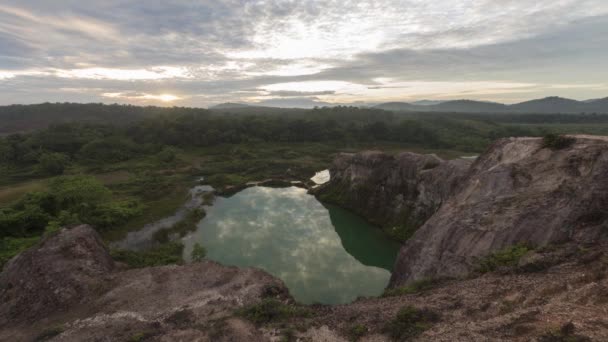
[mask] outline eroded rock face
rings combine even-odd
[[[322,200],[350,209],[361,215],[371,222],[380,226],[392,236],[404,240],[428,219],[450,195],[465,175],[472,161],[462,160],[445,161],[434,155],[422,155],[408,152],[392,155],[381,152],[368,151],[355,154],[340,154],[334,161],[330,169],[331,181],[312,191],[316,195]]]
[[[35,248],[25,251],[8,262],[0,276],[0,327],[15,321],[24,322],[35,321],[56,313],[68,310],[74,304],[83,303],[107,283],[108,276],[114,267],[114,263],[103,244],[99,236],[90,226],[83,225],[70,229],[64,229],[56,235],[46,238]]]
[[[146,339],[164,341],[185,340],[210,341],[233,340],[264,340],[254,326],[233,316],[236,309],[270,297],[288,302],[293,301],[282,281],[258,269],[229,267],[210,261],[188,264],[125,270],[116,267],[98,234],[88,225],[65,229],[10,261],[0,276],[0,341],[32,341],[51,329],[53,341],[122,341]]]
[[[576,136],[576,142],[566,149],[554,150],[542,147],[542,138],[515,138],[498,140],[471,167],[461,186],[400,250],[391,281],[391,286],[401,285],[416,280],[427,278],[465,275],[474,268],[476,259],[497,250],[522,242],[540,246],[568,241],[583,243],[597,242],[605,238],[608,230],[608,137]]]

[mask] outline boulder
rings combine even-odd
[[[9,261],[0,275],[0,327],[15,321],[25,322],[38,320],[59,312],[65,311],[76,304],[85,302],[98,292],[107,283],[108,276],[114,267],[114,263],[110,256],[99,235],[89,225],[83,225],[68,229],[63,229],[57,233],[43,239],[39,245],[20,254]]]

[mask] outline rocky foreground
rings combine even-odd
[[[318,196],[333,199],[390,229],[412,235],[402,247],[388,292],[382,298],[362,298],[351,304],[332,306],[315,305],[306,307],[295,304],[281,281],[260,270],[227,267],[208,261],[184,265],[129,269],[114,262],[96,232],[88,226],[64,229],[11,260],[0,275],[0,341],[355,341],[419,340],[428,341],[607,341],[608,333],[608,138],[579,136],[566,147],[548,148],[537,138],[502,139],[471,164],[465,161],[443,161],[434,156],[421,156],[409,153],[391,156],[375,152],[339,156],[331,169],[332,181],[316,190]]]

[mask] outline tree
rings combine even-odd
[[[84,221],[85,217],[88,217],[98,205],[107,201],[110,199],[111,192],[94,177],[81,175],[76,176],[64,176],[54,179],[49,185],[50,193],[54,196],[59,209],[62,210],[68,210],[78,214],[80,218]]]
[[[43,173],[49,175],[60,175],[64,173],[65,169],[69,165],[69,160],[68,156],[62,153],[45,153],[40,156],[39,161],[39,170]]]

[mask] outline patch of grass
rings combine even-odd
[[[182,255],[184,246],[180,243],[171,242],[149,250],[141,251],[117,250],[112,250],[111,255],[115,261],[126,263],[130,268],[137,268],[157,266],[173,264],[179,264],[183,262]]]
[[[0,269],[1,271],[5,263],[18,254],[29,248],[38,242],[40,239],[39,237],[19,238],[5,237],[0,239]]]
[[[195,230],[199,222],[206,216],[206,212],[201,208],[196,208],[188,211],[184,218],[169,228],[165,228],[158,231],[153,234],[153,240],[160,243],[166,243],[170,241],[171,235],[176,235],[180,237],[184,237],[186,235],[190,232]]]
[[[6,206],[16,201],[21,198],[27,193],[31,192],[44,190],[47,186],[45,180],[37,180],[23,183],[15,184],[8,186],[0,188],[0,207]]]
[[[50,339],[59,335],[65,331],[65,329],[62,325],[58,325],[58,326],[51,327],[44,330],[37,336],[35,337],[34,341],[37,342],[46,341]]]
[[[149,331],[147,332],[139,332],[132,335],[128,340],[128,342],[141,342],[147,340],[156,335],[156,333],[154,332]]]
[[[359,324],[355,324],[357,325],[353,325],[348,331],[347,334],[350,341],[357,341],[367,334],[368,333],[368,329],[365,325]]]
[[[409,285],[385,290],[382,296],[385,297],[397,296],[411,294],[419,293],[434,288],[440,281],[437,279],[423,279],[416,281]]]
[[[476,270],[481,273],[491,272],[503,267],[513,268],[517,266],[520,258],[533,249],[525,244],[520,243],[503,249],[493,253],[479,260]]]
[[[399,310],[395,318],[388,322],[384,328],[384,332],[388,334],[394,341],[407,341],[414,338],[430,328],[435,323],[439,320],[439,315],[431,310],[425,309],[418,309],[412,306],[408,306]]]
[[[575,138],[562,135],[554,134],[548,134],[543,137],[542,146],[544,148],[549,148],[553,150],[559,150],[567,148],[574,144],[576,140]]]
[[[276,299],[267,298],[256,304],[251,305],[239,310],[237,314],[258,325],[262,325],[286,320],[292,318],[302,317],[302,318],[311,316],[311,312],[309,309],[295,305],[284,304]]]

